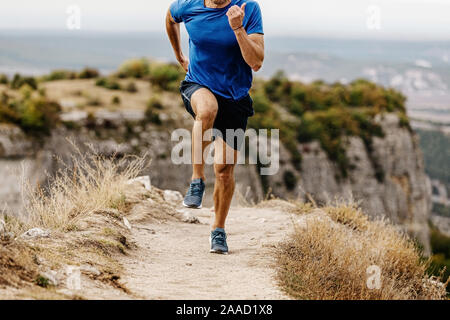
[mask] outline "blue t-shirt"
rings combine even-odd
[[[243,57],[235,35],[230,26],[226,13],[231,6],[236,5],[240,7],[246,2],[245,14],[243,25],[248,34],[258,33],[263,34],[263,29],[261,11],[257,2],[252,0],[231,0],[230,4],[223,8],[209,8],[204,6],[204,0],[176,0],[170,7],[171,14],[175,22],[179,23],[184,22],[186,28],[189,35],[189,69],[185,80],[194,82],[207,87],[217,94],[229,99],[239,100],[248,95],[253,79],[252,70]]]

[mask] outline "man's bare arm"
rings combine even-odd
[[[251,68],[256,72],[260,70],[262,66],[264,59],[264,35],[260,34],[254,34],[248,35],[243,27],[235,31],[235,33],[238,42],[244,59]]]
[[[260,34],[254,34],[248,35],[242,24],[245,14],[245,10],[246,2],[240,7],[235,5],[231,7],[227,13],[229,19],[230,27],[233,29],[240,47],[243,57],[247,64],[256,72],[261,69],[264,59],[264,35]]]
[[[183,55],[181,44],[180,27],[179,23],[176,23],[173,18],[169,9],[167,13],[166,20],[166,30],[175,54],[177,60],[186,72],[188,71],[189,60]]]

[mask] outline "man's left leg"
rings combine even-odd
[[[214,200],[215,220],[212,226],[211,239],[211,253],[228,254],[228,249],[226,241],[225,224],[233,196],[235,188],[234,170],[238,155],[238,152],[224,142],[222,138],[217,138],[214,144],[215,149],[214,164],[215,179],[214,196]]]

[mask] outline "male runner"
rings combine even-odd
[[[226,240],[225,223],[235,188],[234,175],[235,162],[244,138],[242,133],[246,130],[248,118],[254,114],[252,103],[249,93],[252,83],[252,70],[256,72],[261,68],[264,58],[264,39],[261,12],[258,2],[251,0],[177,0],[170,6],[166,19],[166,29],[177,60],[187,73],[185,80],[181,83],[180,90],[186,109],[195,119],[192,132],[193,168],[192,181],[183,203],[186,207],[201,208],[205,188],[204,161],[203,156],[205,148],[211,143],[211,139],[205,138],[212,130],[214,138],[214,166],[215,178],[214,199],[215,219],[210,236],[212,253],[228,254],[228,248]],[[189,59],[183,54],[180,39],[180,22],[185,24],[189,37]]]

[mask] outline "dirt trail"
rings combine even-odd
[[[209,224],[213,214],[212,209],[190,210],[200,219],[200,224],[191,224],[171,221],[166,223],[157,223],[133,226],[132,239],[140,248],[121,260],[125,271],[121,280],[136,298],[155,299],[288,299],[277,286],[275,275],[273,247],[284,239],[292,225],[289,215],[273,209],[251,208],[232,208],[228,220],[227,229],[230,254],[226,256],[209,253]]]

